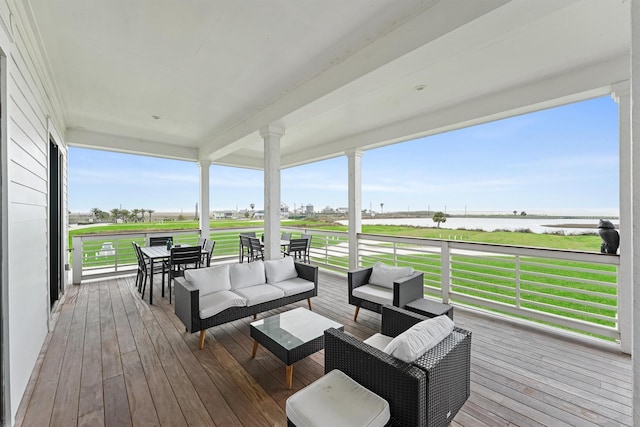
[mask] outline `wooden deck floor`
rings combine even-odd
[[[197,350],[197,334],[186,334],[167,299],[157,298],[152,307],[133,290],[133,276],[70,286],[63,303],[57,307],[55,329],[48,336],[17,415],[16,426],[150,426],[154,425],[177,426],[259,426],[286,425],[285,402],[288,396],[323,375],[323,351],[294,364],[293,390],[284,387],[285,366],[261,347],[255,359],[251,359],[252,342],[249,337],[249,318],[210,329],[204,351]],[[533,331],[503,321],[456,310],[456,325],[472,331],[471,397],[453,421],[452,426],[582,426],[597,425],[614,426],[631,425],[631,364],[629,356]],[[319,296],[312,300],[314,310],[345,325],[346,332],[365,338],[379,328],[379,315],[362,309],[357,324],[352,321],[353,308],[346,304],[346,277],[321,271]],[[270,313],[307,305],[301,302]],[[160,296],[159,286],[153,295]]]

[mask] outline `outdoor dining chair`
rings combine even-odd
[[[307,244],[305,254],[305,262],[309,263],[310,261],[310,251],[311,245],[312,235],[308,234],[302,234],[300,238],[307,239]]]
[[[255,260],[260,259],[264,260],[264,252],[262,242],[256,237],[247,236],[249,241],[250,255],[250,262]]]
[[[173,247],[171,250],[171,254],[169,260],[169,266],[168,270],[169,274],[168,278],[169,296],[169,303],[171,303],[172,297],[172,282],[175,277],[183,276],[185,269],[201,268],[202,252],[202,246],[186,246],[184,247]]]
[[[215,245],[216,242],[212,240],[207,240],[204,246],[203,245],[203,249],[202,253],[203,259],[202,263],[207,265],[205,266],[209,267],[210,266],[212,254],[214,249]]]
[[[167,263],[158,263],[153,265],[153,271],[151,271],[151,266],[149,261],[144,256],[140,247],[136,242],[132,242],[138,263],[138,267],[135,284],[139,293],[141,293],[141,298],[144,299],[144,295],[146,288],[146,284],[150,274],[161,273],[162,277],[162,286],[164,289],[165,278],[165,274],[167,271]]]
[[[240,252],[239,259],[240,263],[243,263],[246,256],[248,262],[252,261],[251,260],[251,249],[248,235],[241,234],[239,235],[240,245],[240,249],[239,247]]]
[[[307,244],[308,240],[300,238],[298,239],[291,239],[287,250],[286,255],[292,256],[294,259],[299,260],[305,262],[306,256],[306,252]]]
[[[170,236],[164,236],[160,237],[149,237],[149,246],[165,246],[167,245],[167,241],[171,240],[172,242],[173,238]]]

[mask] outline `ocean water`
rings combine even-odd
[[[598,219],[571,218],[553,219],[525,218],[492,218],[482,217],[478,218],[468,217],[457,217],[453,218],[447,218],[446,223],[441,223],[440,227],[445,234],[447,229],[454,230],[462,228],[469,229],[481,229],[485,231],[506,230],[514,231],[522,229],[528,229],[534,233],[557,232],[561,230],[566,234],[579,234],[587,232],[592,232],[597,233]],[[362,224],[387,225],[403,225],[429,227],[435,227],[438,225],[430,218],[374,218],[372,219],[363,219]],[[585,224],[584,228],[551,227],[560,224]],[[610,220],[615,226],[619,225],[619,220]],[[339,221],[339,223],[346,225],[348,221]]]

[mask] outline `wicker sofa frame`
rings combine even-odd
[[[182,277],[175,279],[175,312],[177,316],[185,325],[187,331],[192,333],[200,331],[200,349],[203,349],[206,329],[212,327],[283,306],[306,299],[311,310],[311,297],[317,296],[318,284],[318,267],[303,263],[293,262],[299,277],[314,283],[314,287],[309,291],[287,296],[250,306],[238,307],[231,307],[202,320],[199,315],[199,290]]]
[[[420,272],[416,272],[412,275],[398,280],[393,283],[393,306],[402,308],[407,304],[417,299],[423,298],[424,292],[424,273]],[[382,313],[382,304],[357,297],[353,295],[353,290],[358,287],[369,283],[373,267],[369,267],[358,270],[348,272],[348,300],[349,304],[356,306],[354,318],[356,322],[360,307],[379,313]]]
[[[325,333],[325,374],[334,369],[339,369],[360,384],[388,401],[391,412],[391,425],[409,426],[448,426],[470,395],[470,366],[471,332],[456,327],[449,336],[413,363],[406,363],[362,342],[357,338],[336,329],[328,329]],[[382,307],[382,334],[395,337],[416,323],[427,318],[399,308],[386,305]]]

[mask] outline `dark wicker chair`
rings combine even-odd
[[[414,426],[448,426],[470,395],[470,366],[471,332],[457,328],[446,338],[413,363],[406,363],[343,332],[333,328],[325,331],[325,374],[334,369],[339,369],[360,384],[385,399],[390,405],[392,425],[409,427]],[[382,334],[395,337],[417,323],[428,318],[395,307],[384,305],[382,311]]]
[[[399,307],[403,308],[407,303],[424,297],[424,273],[420,272],[416,272],[412,275],[398,280],[393,284],[393,306]],[[356,306],[354,317],[355,322],[361,307],[381,314],[382,304],[357,297],[353,295],[353,290],[358,287],[368,284],[372,271],[372,267],[368,267],[360,270],[348,272],[348,300],[349,304]]]

